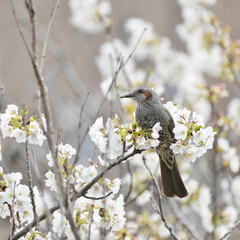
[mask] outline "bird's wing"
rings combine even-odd
[[[168,120],[168,129],[170,136],[170,138],[174,138],[175,137],[175,133],[174,135],[173,130],[175,126],[174,121],[172,117],[172,116],[168,110],[164,107],[165,108],[163,108],[169,119]]]

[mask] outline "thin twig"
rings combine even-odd
[[[91,182],[86,184],[79,192],[74,195],[71,199],[73,201],[82,196],[86,194],[86,193],[94,183],[95,183],[100,179],[102,178],[104,174],[114,167],[118,165],[124,161],[132,157],[136,154],[143,152],[145,150],[136,150],[136,148],[133,152],[125,156],[119,157],[105,168],[102,172],[95,177],[93,178]]]
[[[38,57],[38,52],[37,35],[37,19],[35,10],[35,6],[33,0],[25,0],[25,4],[29,14],[29,17],[31,25],[32,31],[32,52],[33,60],[36,64],[37,63]]]
[[[147,29],[146,26],[141,33],[133,49],[126,60],[125,61],[123,65],[123,68],[125,66],[133,55],[136,49],[140,42],[143,35]]]
[[[3,102],[4,90],[3,86],[0,87],[1,92],[0,107],[0,113],[1,115],[2,106]],[[0,161],[2,161],[2,134],[0,134]]]
[[[130,167],[130,163],[128,161],[127,164],[127,168],[130,175],[130,184],[129,189],[124,199],[124,201],[125,203],[128,199],[132,191],[133,187],[133,174]]]
[[[216,239],[215,238],[217,224],[217,220],[218,202],[218,179],[219,173],[217,161],[218,154],[217,149],[217,143],[219,135],[218,133],[216,136],[216,138],[213,144],[213,154],[212,158],[211,169],[213,174],[212,179],[212,206],[213,204],[212,210],[213,208],[212,212],[213,230],[211,234],[212,240]],[[214,103],[212,103],[212,119],[215,119],[216,113]]]
[[[4,89],[2,85],[0,88],[1,93],[0,106],[0,113],[1,113],[3,101],[4,91]]]
[[[165,217],[162,207],[162,193],[157,180],[147,165],[145,159],[143,155],[143,161],[145,166],[152,178],[157,191],[158,205],[155,200],[150,196],[150,199],[153,205],[153,206],[157,212],[161,217],[163,221],[165,226],[169,231],[172,238],[172,239],[176,240],[180,240],[179,239],[174,231],[172,227],[168,222]]]
[[[238,220],[233,227],[230,228],[229,231],[220,238],[218,239],[221,240],[225,240],[236,228],[240,225],[240,221]]]
[[[40,71],[41,73],[43,68],[46,55],[47,44],[48,42],[50,32],[53,21],[57,11],[57,9],[60,5],[60,0],[56,0],[56,2],[53,8],[52,7],[52,11],[50,15],[50,19],[48,25],[46,34],[43,45],[42,56],[40,67]]]
[[[202,239],[197,232],[195,228],[193,228],[193,227],[190,223],[190,222],[186,220],[179,210],[178,208],[177,210],[177,203],[176,205],[175,201],[170,201],[172,208],[174,212],[174,213],[179,221],[180,221],[184,228],[188,231],[192,238],[190,239],[200,240]]]
[[[92,239],[91,238],[91,228],[93,221],[93,205],[91,205],[91,216],[89,225],[88,234],[88,240]]]
[[[73,217],[72,211],[69,205],[69,199],[67,195],[66,199],[67,203],[65,203],[65,215],[68,220],[71,227],[71,229],[74,235],[75,239],[76,240],[81,240],[80,234],[77,225],[76,227],[75,219]]]
[[[85,198],[93,200],[99,200],[104,199],[111,195],[113,192],[110,192],[104,196],[97,197],[93,197],[91,196],[92,197],[85,195],[84,196]]]
[[[147,185],[133,198],[127,201],[129,202],[126,202],[125,207],[127,207],[135,201],[136,201],[136,199],[140,196],[148,189],[150,189],[148,188],[152,185],[152,181],[149,181]]]
[[[30,196],[33,209],[34,220],[38,219],[37,218],[36,206],[34,196],[32,181],[31,166],[30,160],[31,161],[30,157],[29,144],[28,140],[27,138],[26,145],[26,154],[27,162],[26,160],[27,167],[28,183],[30,192]]]
[[[20,23],[16,14],[15,7],[13,3],[13,0],[10,0],[11,5],[12,9],[12,12],[17,26],[18,32],[19,30],[20,37],[21,37],[26,49],[29,56],[32,61],[33,59],[33,58],[30,48],[24,35],[21,27]]]
[[[11,218],[12,219],[11,224],[10,230],[9,239],[12,240],[13,233],[14,233],[16,225],[15,227],[14,209],[15,203],[14,205],[15,197],[15,192],[16,182],[14,182],[14,189],[13,191],[14,193],[12,201],[12,209],[10,205],[11,204],[6,203],[8,206]]]
[[[112,78],[111,84],[110,84],[106,93],[99,106],[99,108],[95,116],[94,121],[98,116],[101,110],[103,105],[107,98],[109,93],[117,80],[118,75],[120,71],[121,71],[131,58],[136,50],[140,42],[142,37],[146,30],[146,28],[144,28],[137,41],[135,45],[129,55],[125,61],[124,62],[122,56],[121,58],[121,53],[120,56],[118,58],[118,63],[116,67],[116,69]],[[87,128],[83,137],[80,146],[80,150],[82,146],[89,131],[89,128]]]
[[[89,92],[87,92],[87,94],[83,103],[81,107],[79,116],[78,129],[78,141],[76,154],[75,159],[73,163],[73,165],[74,167],[77,162],[78,161],[81,147],[80,139],[81,135],[80,137],[80,132],[82,125],[82,118],[83,112],[87,102],[89,96]]]
[[[17,232],[12,236],[12,240],[16,240],[25,235],[34,227],[37,226],[38,223],[46,219],[49,215],[54,213],[54,212],[60,208],[59,204],[56,204],[55,206],[49,209],[48,213],[45,213],[38,217],[36,218],[38,219],[34,220],[23,228]]]

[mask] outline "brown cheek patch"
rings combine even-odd
[[[146,96],[146,100],[152,100],[152,95],[151,91],[147,90],[144,90],[144,95]]]

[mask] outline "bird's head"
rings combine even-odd
[[[160,100],[156,92],[155,92],[149,87],[145,85],[142,85],[134,89],[134,91],[128,94],[126,94],[120,97],[121,98],[131,98],[135,100],[138,104],[149,101],[157,102],[155,101],[159,102]]]

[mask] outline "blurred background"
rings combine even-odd
[[[69,143],[74,147],[77,142],[77,129],[80,109],[89,91],[89,97],[84,111],[81,132],[82,136],[88,127],[94,122],[99,105],[103,98],[103,94],[99,87],[102,79],[96,64],[96,57],[99,53],[99,48],[106,38],[105,31],[98,34],[92,34],[81,31],[70,24],[71,13],[68,0],[63,0],[58,9],[50,33],[45,64],[43,74],[48,87],[54,121],[54,130],[59,130],[63,143]],[[21,39],[13,16],[10,1],[0,1],[0,85],[4,87],[4,93],[2,111],[9,104],[15,104],[20,108],[26,104],[31,114],[38,114],[38,95],[37,84],[27,52]],[[155,30],[162,36],[167,36],[171,41],[174,48],[178,50],[185,50],[182,42],[175,31],[176,25],[182,22],[181,14],[179,6],[175,0],[150,0],[146,1],[136,0],[111,0],[112,10],[111,16],[113,20],[112,35],[126,41],[128,36],[123,26],[127,18],[138,17],[150,22],[154,25]],[[222,25],[230,27],[232,40],[240,39],[240,0],[218,0],[214,6],[209,7],[220,21]],[[12,139],[7,139],[2,143],[3,163],[9,172],[14,171],[26,172],[24,163],[25,155],[23,148]],[[54,1],[48,0],[42,1],[36,0],[36,6],[38,21],[38,31],[39,53],[41,51]],[[17,1],[13,0],[19,20],[26,38],[30,43],[30,28],[29,19],[23,1]],[[80,160],[85,163],[92,156],[93,145],[87,136],[82,149]],[[43,156],[48,152],[47,147],[45,153],[42,148],[35,147],[32,154],[42,162],[44,166],[46,160]],[[1,219],[0,224],[1,239],[7,239],[10,225]],[[109,103],[105,103],[99,115],[110,116]],[[120,111],[116,103],[115,113]]]

